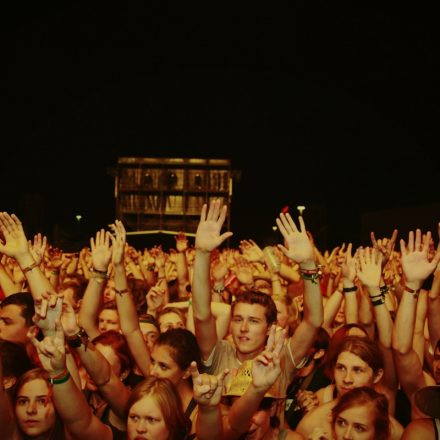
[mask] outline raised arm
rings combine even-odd
[[[437,265],[436,269],[434,273],[434,278],[431,289],[428,296],[428,321],[430,340],[432,348],[435,349],[437,343],[440,339],[440,265]],[[438,233],[440,239],[440,223],[438,223]],[[440,250],[440,241],[437,248],[438,253]]]
[[[53,402],[66,430],[75,438],[95,440],[97,438],[104,440],[112,440],[112,434],[110,428],[104,424],[94,415],[83,394],[72,379],[66,365],[66,361],[64,339],[64,335],[61,323],[57,321],[56,333],[55,336],[47,336],[41,342],[34,338],[31,339],[38,352],[39,357],[44,369],[49,373],[53,387]]]
[[[55,290],[41,270],[38,263],[34,260],[29,249],[29,245],[27,240],[20,220],[13,214],[10,215],[4,212],[0,214],[0,230],[4,237],[5,242],[0,245],[0,252],[12,257],[17,261],[28,282],[32,295],[35,301],[40,301],[48,293],[55,293]]]
[[[114,270],[114,277],[116,297],[116,303],[120,320],[121,330],[125,337],[131,353],[142,373],[146,378],[149,374],[150,362],[150,354],[147,346],[144,340],[139,324],[138,316],[132,294],[128,287],[125,270],[124,260],[126,241],[126,231],[121,221],[116,220],[112,226],[113,234],[111,237],[112,241],[112,262]]]
[[[286,256],[300,265],[301,276],[303,277],[305,286],[304,297],[304,317],[300,324],[295,331],[289,342],[295,365],[302,360],[313,343],[319,328],[323,322],[323,311],[322,296],[319,281],[319,271],[315,264],[313,246],[307,233],[303,218],[299,217],[300,230],[298,229],[290,215],[281,213],[276,222],[279,229],[284,238],[285,246],[279,245],[279,247]]]
[[[211,252],[219,246],[223,241],[232,236],[231,232],[220,233],[226,217],[226,206],[220,207],[220,200],[213,200],[210,204],[209,211],[206,204],[202,208],[200,220],[196,234],[195,243],[196,252],[194,265],[192,301],[194,314],[195,334],[204,359],[208,358],[215,346],[217,339],[215,320],[211,312],[210,265]]]
[[[440,259],[440,255],[439,251],[431,261],[428,260],[428,249],[431,236],[429,231],[425,236],[423,242],[421,232],[418,228],[416,232],[410,231],[407,246],[404,240],[400,240],[401,251],[402,255],[401,259],[403,272],[405,277],[405,286],[397,313],[392,340],[396,366],[401,385],[410,398],[417,389],[426,385],[422,370],[422,366],[418,357],[412,346],[416,312],[416,307],[418,294],[423,282],[434,270]]]
[[[352,243],[349,243],[344,258],[341,270],[342,275],[343,289],[345,300],[345,310],[346,324],[359,323],[357,293],[357,288],[354,283],[354,280],[356,276],[356,272],[355,261],[352,256]]]
[[[218,375],[200,374],[197,368],[196,362],[192,361],[189,370],[193,381],[194,397],[198,405],[198,410],[196,426],[197,440],[205,440],[218,439],[223,437],[223,429],[221,412],[219,403],[220,404],[223,388],[224,379],[229,371],[225,370]]]
[[[189,284],[189,274],[186,256],[186,252],[188,248],[188,240],[185,233],[181,232],[175,237],[177,254],[176,257],[176,265],[178,286],[178,290],[179,298],[184,299],[188,297],[188,293],[187,288]]]
[[[130,391],[113,372],[109,363],[103,355],[95,348],[94,344],[90,342],[87,333],[79,327],[76,321],[75,314],[70,304],[65,304],[61,320],[67,342],[71,349],[75,350],[79,357],[83,365],[98,388],[100,392],[109,403],[112,409],[117,416],[124,420],[126,416],[125,411],[126,404],[130,395]]]
[[[93,264],[93,270],[90,274],[90,278],[82,301],[79,313],[79,323],[86,331],[91,339],[99,335],[97,322],[98,312],[102,302],[102,294],[104,290],[107,278],[107,273],[112,253],[110,245],[110,236],[103,228],[96,233],[96,237],[90,239],[92,260]]]

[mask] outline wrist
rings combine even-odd
[[[413,290],[420,290],[421,286],[422,286],[422,282],[420,281],[406,281],[405,283],[405,287],[407,287]]]
[[[381,295],[382,293],[379,287],[380,286],[367,286],[367,289],[370,297]]]
[[[317,268],[317,267],[314,260],[306,260],[300,263],[299,262],[300,270],[312,270]]]
[[[350,288],[354,287],[354,283],[353,280],[352,280],[348,278],[343,278],[342,281],[343,287],[346,288]]]

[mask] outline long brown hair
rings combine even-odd
[[[169,438],[173,440],[183,440],[190,431],[191,427],[191,422],[188,417],[184,414],[182,407],[182,402],[180,397],[172,383],[168,379],[158,378],[150,376],[134,388],[127,403],[126,412],[127,419],[130,411],[131,407],[145,396],[152,396],[157,403],[163,416],[166,425],[169,431]]]

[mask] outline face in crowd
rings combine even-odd
[[[266,308],[260,304],[251,304],[239,302],[234,307],[230,328],[233,339],[238,351],[249,358],[255,357],[265,346],[269,328],[265,314]]]
[[[120,328],[119,316],[117,310],[111,309],[103,309],[98,316],[98,329],[100,333],[107,332],[105,331],[113,330],[119,332]]]
[[[343,351],[338,355],[334,370],[335,385],[339,396],[340,396],[353,389],[365,386],[371,387],[381,379],[383,373],[381,369],[378,374],[375,375],[372,368],[362,359],[355,354],[349,351]]]
[[[0,309],[0,339],[24,345],[28,342],[27,333],[29,329],[25,319],[22,315],[22,307],[15,304],[9,304]]]
[[[160,316],[158,321],[159,323],[160,328],[160,332],[163,333],[170,329],[181,328],[185,328],[185,324],[182,319],[178,314],[173,312],[168,312],[170,313],[165,313]]]
[[[40,378],[36,378],[25,383],[18,389],[15,404],[15,413],[20,430],[27,436],[35,438],[47,433],[54,427],[56,418],[54,406],[50,397],[49,386],[46,380]]]
[[[348,439],[355,440],[375,440],[374,413],[369,405],[365,405],[361,406],[356,406],[346,409],[340,413],[338,415],[335,420],[334,427],[335,440],[344,440]]]
[[[151,395],[147,395],[138,401],[130,408],[127,423],[127,436],[129,440],[168,440],[169,436],[169,432],[164,417],[155,397]]]

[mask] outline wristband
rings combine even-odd
[[[28,266],[21,269],[23,273],[24,274],[29,271],[34,270],[32,269],[36,268],[39,264],[35,262],[34,263]]]
[[[115,288],[114,289],[116,293],[117,294],[121,296],[124,294],[129,292],[129,290],[130,289],[126,288],[119,290]]]
[[[55,378],[49,377],[48,379],[49,383],[53,384],[51,385],[61,384],[67,382],[71,376],[69,371],[65,370],[68,372],[66,373],[64,372],[62,373],[66,375],[58,379],[58,376],[54,377]]]
[[[343,290],[344,293],[355,292],[357,291],[357,287],[355,286],[351,287],[347,287],[349,288],[344,287]]]

